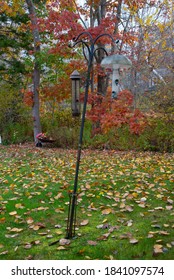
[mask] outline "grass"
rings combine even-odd
[[[79,177],[76,234],[76,238],[70,240],[70,244],[65,244],[66,229],[69,198],[68,192],[72,190],[75,170],[76,156],[76,151],[70,150],[48,149],[38,149],[31,146],[12,146],[8,147],[0,146],[1,169],[0,188],[0,259],[36,259],[75,260],[98,259],[103,260],[107,259],[130,260],[138,259],[143,260],[165,260],[174,259],[174,212],[173,208],[174,194],[174,154],[103,151],[91,151],[85,150],[82,154]],[[56,242],[53,246],[49,245]]]

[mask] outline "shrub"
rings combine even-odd
[[[55,141],[54,145],[57,147],[66,148],[77,148],[79,136],[80,118],[73,118],[70,109],[63,109],[58,111],[52,116],[51,114],[47,114],[43,116],[42,121],[42,129],[48,136],[53,138]]]

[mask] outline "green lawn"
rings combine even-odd
[[[174,154],[103,151],[83,151],[82,156],[79,177],[76,237],[69,242],[65,240],[69,198],[69,193],[73,188],[76,158],[76,151],[43,148],[39,149],[32,146],[20,146],[8,147],[0,146],[0,259],[55,259],[59,260],[66,259],[108,259],[129,260],[174,259]],[[53,246],[49,245],[55,242]]]

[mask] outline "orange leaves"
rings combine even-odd
[[[33,103],[33,92],[31,91],[24,91],[24,98],[23,96],[24,104],[25,104],[30,107],[32,107]]]
[[[111,100],[110,97],[92,96],[89,99],[90,104],[91,102],[92,107],[90,111],[88,113],[87,117],[95,123],[101,124],[100,129],[102,129],[97,131],[97,132],[101,132],[101,130],[105,132],[107,132],[110,128],[115,127],[119,127],[125,124],[128,124],[132,133],[139,134],[144,130],[146,123],[146,119],[145,117],[138,109],[134,110],[130,109],[133,102],[133,96],[129,91],[125,90],[119,93],[117,100]]]

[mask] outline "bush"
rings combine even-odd
[[[170,152],[174,152],[174,123],[170,122],[164,118],[152,118],[149,122],[144,131],[139,135],[134,134],[130,132],[128,125],[124,125],[119,128],[113,128],[109,130],[106,134],[99,134],[94,136],[93,138],[85,137],[85,147],[97,149],[104,149],[127,150],[149,151]],[[88,135],[89,133],[89,127],[88,129]]]
[[[145,136],[147,141],[148,141],[148,149],[155,151],[166,152],[174,152],[174,122],[171,120],[169,121],[163,117],[163,118],[152,119],[149,126],[147,128],[145,132]]]
[[[54,146],[64,148],[77,148],[78,144],[79,135],[80,119],[81,118],[73,118],[70,109],[62,109],[54,114],[54,116],[51,116],[51,114],[48,114],[42,117],[42,130],[50,137],[55,140]]]
[[[6,125],[7,126],[3,129],[2,136],[2,142],[4,145],[13,144],[18,144],[30,141],[34,140],[33,139],[32,127],[25,123],[26,124],[16,123],[10,123]]]
[[[11,86],[5,83],[1,84],[0,107],[0,134],[2,137],[2,143],[5,144],[14,144],[23,143],[24,141],[28,141],[32,139],[32,131],[33,131],[30,114],[31,113],[29,109],[23,104],[23,99],[19,89]]]

